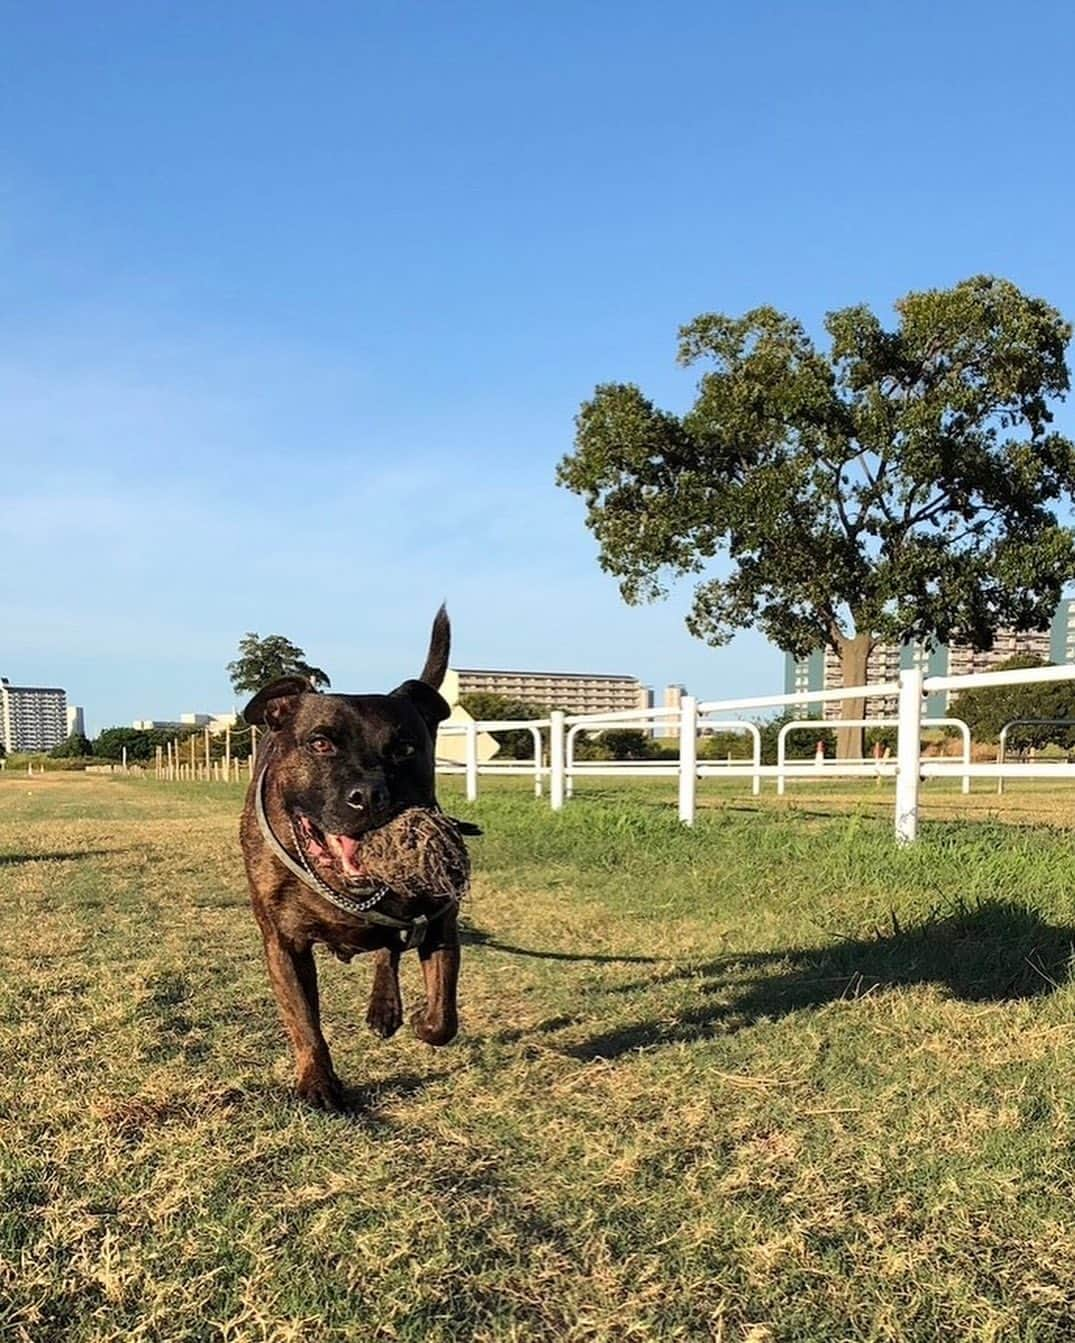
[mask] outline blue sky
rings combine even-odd
[[[243,631],[287,633],[346,690],[381,689],[418,670],[433,609],[446,597],[456,626],[456,663],[636,673],[657,688],[674,679],[707,696],[779,689],[782,658],[752,633],[717,651],[691,640],[683,626],[687,589],[660,606],[628,609],[598,566],[579,502],[552,483],[578,404],[600,380],[633,380],[673,409],[690,401],[695,377],[674,366],[676,327],[699,312],[771,302],[818,328],[826,309],[864,300],[884,310],[900,294],[985,271],[1006,275],[1074,315],[1070,91],[1075,13],[1063,3],[825,4],[384,2],[19,4],[0,2],[0,285],[0,429],[4,502],[0,514],[0,671],[14,680],[64,684],[92,726],[231,705],[224,667]]]

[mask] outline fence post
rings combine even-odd
[[[468,802],[476,802],[478,795],[478,759],[477,726],[475,722],[467,722],[465,733],[465,744],[466,798]]]
[[[543,760],[543,742],[541,730],[537,728],[531,729],[534,742],[534,787],[535,797],[540,798],[542,794],[541,772]]]
[[[755,726],[752,732],[753,758],[754,772],[752,786],[752,793],[755,797],[761,794],[761,737],[760,730]]]
[[[679,739],[679,820],[688,825],[693,825],[695,818],[697,778],[697,742],[698,722],[696,697],[687,695],[682,698],[680,708]]]
[[[919,788],[921,761],[921,721],[923,694],[923,673],[921,668],[902,669],[899,675],[899,687],[896,791],[895,810],[895,830],[897,841],[907,843],[915,841],[917,834]]]
[[[1007,724],[1002,727],[999,738],[997,757],[997,764],[1003,764],[1005,760],[1006,748],[1006,741],[1008,725]],[[1003,775],[998,774],[997,783],[997,791],[998,795],[1002,795],[1004,791],[1004,782]]]
[[[553,710],[550,714],[550,776],[549,789],[551,810],[561,810],[564,804],[565,784],[565,715],[563,710]]]

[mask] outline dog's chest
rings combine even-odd
[[[321,944],[342,960],[348,961],[356,956],[391,944],[397,936],[390,930],[363,924],[343,914],[338,918],[310,909],[300,897],[299,901],[288,901],[278,910],[277,923],[285,937],[297,944]]]

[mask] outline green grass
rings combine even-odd
[[[1065,794],[1023,785],[1007,796],[926,789],[926,821],[919,846],[894,846],[888,789],[795,786],[784,803],[709,784],[693,832],[675,823],[670,781],[625,787],[587,782],[560,816],[506,780],[469,808],[449,789],[449,805],[481,820],[461,991],[464,1031],[455,1046],[435,1052],[404,1034],[384,1045],[363,1033],[366,967],[320,960],[327,1032],[355,1109],[340,1119],[298,1106],[243,886],[235,836],[240,789],[115,778],[0,779],[0,1337],[30,1340],[609,1340],[1070,1340],[1075,1285],[1075,994],[1069,981],[1075,920],[1075,849]],[[417,966],[406,957],[404,991],[417,996]]]

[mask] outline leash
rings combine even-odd
[[[268,768],[267,764],[260,772],[255,788],[255,813],[262,834],[275,858],[303,884],[344,912],[362,921],[403,931],[406,935],[404,950],[420,946],[425,939],[430,924],[440,918],[457,900],[451,896],[430,915],[419,915],[412,919],[397,918],[377,910],[376,905],[392,892],[388,885],[368,886],[362,889],[363,900],[355,899],[331,886],[310,866],[295,830],[294,821],[290,822],[299,861],[295,860],[279,841],[269,822],[264,803],[264,791]]]

